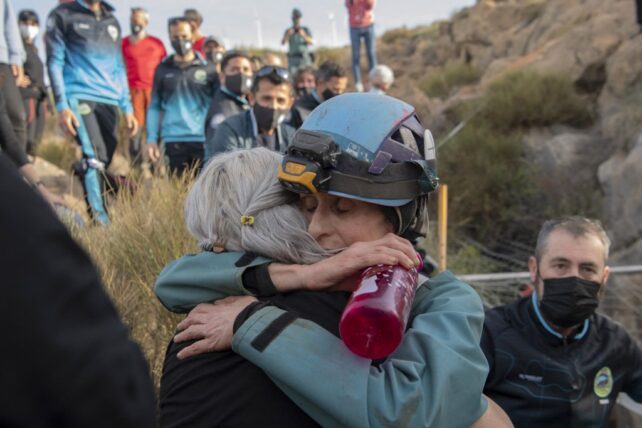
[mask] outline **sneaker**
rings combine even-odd
[[[362,92],[364,91],[364,87],[362,83],[363,82],[356,82],[355,84],[355,88],[357,92]]]

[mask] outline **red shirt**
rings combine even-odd
[[[194,42],[193,47],[194,50],[199,52],[203,57],[205,57],[204,46],[205,40],[206,42],[206,38],[205,35]]]
[[[345,4],[348,9],[349,17],[350,27],[355,28],[364,28],[373,24],[374,18],[372,11],[374,6],[375,0],[346,0]]]
[[[152,36],[147,36],[135,44],[130,42],[130,37],[123,38],[122,43],[122,50],[127,72],[130,89],[151,89],[153,84],[153,79],[156,68],[161,61],[166,55],[166,51],[162,41]]]

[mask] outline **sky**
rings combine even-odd
[[[280,40],[286,28],[291,25],[290,18],[292,8],[297,7],[303,12],[302,24],[308,27],[313,34],[316,46],[340,46],[349,43],[347,15],[343,0],[157,0],[113,0],[109,3],[115,7],[117,16],[125,34],[129,34],[129,12],[132,7],[139,6],[146,8],[151,14],[149,32],[167,42],[166,27],[167,18],[182,15],[183,10],[188,7],[197,9],[204,15],[203,32],[207,35],[213,35],[222,39],[227,47],[252,46],[286,50],[280,44]],[[388,29],[404,26],[412,27],[430,23],[436,20],[446,19],[459,9],[474,4],[476,0],[377,0],[375,7],[375,26],[378,36]],[[31,8],[38,12],[43,27],[49,10],[57,4],[57,0],[13,0],[14,9]]]

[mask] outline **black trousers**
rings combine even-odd
[[[29,162],[26,154],[25,121],[24,108],[22,102],[22,98],[16,85],[15,79],[8,64],[0,64],[0,149],[6,153],[16,166],[21,167]]]
[[[203,162],[204,154],[204,144],[200,142],[172,142],[168,143],[165,143],[165,155],[167,156],[170,172],[181,176],[187,168],[194,167],[199,171],[200,171]]]
[[[83,165],[79,169],[82,173],[82,179],[87,200],[92,218],[101,223],[105,224],[109,222],[103,195],[106,169],[111,163],[118,141],[118,126],[119,114],[117,106],[92,101],[73,99],[69,102],[74,113],[81,123],[77,130],[77,142],[81,145],[83,156]]]
[[[37,147],[41,143],[46,117],[46,99],[42,98],[40,99],[33,97],[23,98],[23,102],[26,116],[26,151],[30,154],[34,154]]]

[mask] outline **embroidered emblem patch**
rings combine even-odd
[[[613,386],[613,378],[611,370],[609,367],[602,367],[596,374],[594,381],[594,391],[596,395],[600,398],[606,398],[612,392]]]
[[[206,80],[207,76],[206,71],[201,69],[194,71],[194,79],[198,82],[203,82]]]

